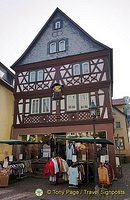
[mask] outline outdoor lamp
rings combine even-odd
[[[97,114],[97,108],[93,101],[92,101],[91,105],[89,107],[90,114],[92,119],[95,119]]]
[[[95,119],[97,115],[97,108],[93,101],[92,102],[89,108],[91,118],[93,119],[93,131],[94,145],[94,168],[95,174],[94,172],[94,177],[95,191],[98,190],[99,182],[98,171],[97,156],[96,140],[96,136],[95,125]]]

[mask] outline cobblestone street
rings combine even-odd
[[[117,200],[115,199],[122,200],[130,200],[130,163],[128,164],[123,164],[123,176],[122,178],[115,181],[113,183],[109,188],[110,189],[106,191],[99,194],[92,194],[92,192],[94,192],[93,184],[85,185],[80,186],[78,189],[75,189],[69,188],[68,183],[60,184],[59,184],[55,186],[50,184],[47,178],[43,179],[31,178],[27,178],[11,184],[6,188],[0,188],[0,199],[5,200],[25,200],[23,199],[30,200],[38,200],[36,199],[45,200],[61,200],[59,199],[66,200],[74,200],[72,199],[79,200],[79,199],[86,200],[105,200],[103,199],[110,200]],[[41,197],[37,197],[35,194],[35,190],[40,187],[43,191],[43,195]],[[109,190],[109,195],[108,193]]]

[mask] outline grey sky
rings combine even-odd
[[[114,93],[113,98],[120,98],[124,96],[130,96],[130,90],[128,86],[130,85],[130,66],[129,62],[130,52],[130,0],[67,0],[0,0],[0,25],[1,29],[0,34],[0,61],[8,67],[12,65],[21,55],[26,49],[43,26],[53,12],[58,7],[83,28],[87,32],[93,37],[97,40],[112,48],[114,52],[113,58],[114,64]]]

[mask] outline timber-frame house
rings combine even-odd
[[[113,57],[112,49],[105,45],[97,41],[93,38],[63,12],[58,8],[57,8],[27,49],[19,59],[12,65],[12,69],[16,72],[15,79],[15,89],[14,93],[15,99],[14,130],[13,138],[19,138],[20,136],[37,135],[63,135],[68,137],[84,132],[91,135],[93,128],[93,122],[90,116],[89,109],[89,105],[93,100],[96,105],[100,114],[96,119],[96,131],[103,137],[114,142],[113,137],[113,118],[111,112],[111,102],[113,86]],[[108,146],[107,150],[110,157],[110,161],[115,167],[114,154],[114,146]]]

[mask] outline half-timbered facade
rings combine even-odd
[[[43,135],[47,134],[66,135],[71,133],[86,132],[92,132],[93,130],[92,121],[89,112],[89,106],[92,101],[97,105],[99,114],[96,120],[96,132],[104,132],[104,137],[112,141],[113,141],[113,118],[111,114],[111,103],[113,78],[112,71],[112,49],[99,42],[94,39],[59,9],[57,8],[31,44],[20,58],[12,66],[16,73],[15,80],[15,104],[14,127],[14,138],[24,135]],[[107,148],[110,157],[110,161],[114,164],[114,147]]]

